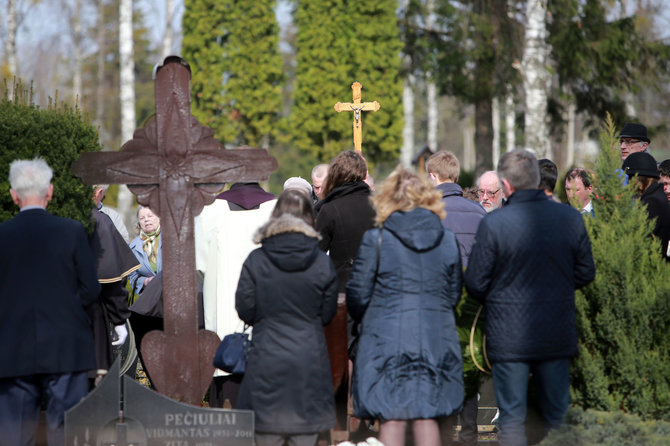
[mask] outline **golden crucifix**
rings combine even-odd
[[[362,152],[362,120],[361,111],[377,111],[380,109],[380,105],[377,101],[371,102],[361,102],[361,91],[362,87],[359,82],[354,82],[351,87],[353,91],[353,103],[344,103],[338,102],[334,105],[334,109],[338,112],[347,111],[354,111],[353,130],[353,138],[355,150],[360,153]]]

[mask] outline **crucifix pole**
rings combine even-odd
[[[157,70],[155,83],[156,113],[143,128],[136,130],[132,140],[126,142],[118,152],[85,153],[73,164],[72,171],[87,184],[101,183],[126,184],[137,197],[137,201],[157,212],[161,219],[162,233],[164,331],[151,331],[144,337],[141,348],[143,357],[153,383],[158,391],[176,400],[199,405],[215,371],[212,361],[220,341],[217,334],[211,331],[197,329],[197,287],[195,267],[194,217],[200,213],[205,205],[212,203],[224,183],[244,181],[264,181],[277,166],[277,161],[261,149],[224,150],[214,137],[211,129],[200,124],[190,111],[190,69],[184,59],[170,55]]]
[[[338,102],[334,105],[334,109],[338,112],[347,111],[354,111],[353,128],[353,135],[354,149],[361,154],[362,150],[362,111],[378,111],[381,106],[377,101],[369,102],[361,102],[361,95],[362,85],[358,82],[354,82],[351,87],[353,91],[352,94],[354,100],[350,103],[344,103]]]

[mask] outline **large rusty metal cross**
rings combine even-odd
[[[194,234],[194,217],[200,213],[205,205],[212,203],[224,183],[260,181],[266,180],[277,167],[277,160],[262,149],[224,150],[214,137],[211,129],[200,124],[190,111],[190,70],[185,60],[170,55],[157,70],[155,85],[156,113],[144,127],[136,130],[132,140],[126,142],[118,152],[85,153],[73,164],[72,171],[87,184],[104,183],[127,184],[141,205],[148,206],[161,217],[162,234],[164,331],[151,331],[144,338],[140,349],[152,380],[158,392],[180,401],[199,406],[215,371],[212,361],[220,340],[215,332],[198,329]]]
[[[381,106],[377,101],[369,102],[361,102],[361,95],[362,85],[358,82],[354,82],[351,87],[353,103],[344,103],[338,102],[334,105],[334,109],[338,112],[347,111],[354,111],[353,130],[353,135],[354,149],[361,154],[362,150],[362,118],[361,111],[378,111]]]

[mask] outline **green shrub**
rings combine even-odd
[[[567,412],[564,425],[558,430],[552,431],[538,446],[640,446],[667,446],[670,438],[670,423],[663,421],[645,421],[636,416],[618,411],[610,412],[572,408]]]
[[[571,372],[571,391],[572,403],[580,407],[610,411],[621,410],[637,414],[646,420],[651,418],[670,420],[670,376],[667,372],[670,359],[670,264],[661,258],[659,241],[651,238],[651,225],[647,220],[646,210],[633,198],[634,192],[631,186],[622,187],[622,180],[617,171],[621,165],[614,125],[610,121],[602,135],[600,153],[595,167],[594,190],[596,195],[593,199],[595,218],[585,217],[585,222],[592,244],[592,250],[596,268],[596,277],[593,283],[576,293],[577,321],[579,336],[579,354],[574,360]]]
[[[4,82],[0,87],[0,223],[13,217],[20,210],[13,202],[9,193],[10,187],[8,177],[10,163],[16,159],[32,159],[38,156],[44,158],[53,170],[54,196],[47,209],[53,214],[74,219],[80,221],[89,227],[92,193],[91,188],[85,185],[71,173],[71,165],[84,152],[101,150],[97,131],[91,124],[87,116],[78,109],[57,101],[51,101],[46,109],[41,109],[33,103],[31,91],[20,83],[16,83],[13,89],[16,93],[13,99],[9,98],[7,86]]]

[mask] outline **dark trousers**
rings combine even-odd
[[[524,422],[527,414],[528,376],[532,371],[535,382],[540,410],[547,424],[547,429],[559,427],[568,408],[570,399],[569,390],[569,359],[557,359],[557,360],[526,362],[498,362],[493,364],[492,371],[494,386],[500,412],[500,425],[499,442],[500,446],[526,446],[527,442]]]
[[[89,385],[87,372],[75,372],[59,374],[44,374],[14,378],[0,379],[0,446],[32,446],[35,442],[42,401],[44,400],[46,408],[47,437],[49,446],[63,446],[65,442],[64,431],[64,417],[65,411],[71,408],[87,395]]]
[[[242,381],[243,375],[227,375],[225,376],[217,376],[213,378],[209,391],[209,403],[210,407],[223,408],[226,399],[228,399],[232,407],[233,408],[237,408],[237,400]]]
[[[475,446],[478,442],[478,427],[477,423],[478,407],[478,396],[476,393],[475,395],[466,399],[463,404],[463,408],[460,414],[461,430],[459,434],[460,444],[463,446]]]

